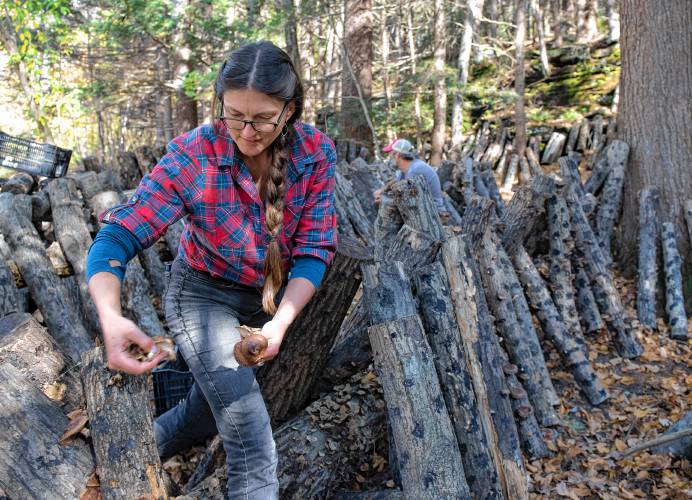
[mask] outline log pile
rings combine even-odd
[[[544,429],[561,423],[555,406],[560,403],[544,353],[551,343],[590,404],[599,405],[609,397],[590,360],[589,334],[606,328],[620,357],[633,358],[643,352],[613,280],[611,245],[626,167],[627,145],[604,137],[602,121],[578,123],[568,134],[555,130],[544,139],[531,138],[524,158],[513,155],[508,130],[484,127],[462,147],[460,160],[447,162],[438,171],[455,218],[443,225],[422,177],[397,182],[375,207],[371,195],[393,173],[388,166],[368,164],[347,145],[338,166],[335,201],[340,237],[336,258],[315,298],[290,329],[279,357],[257,373],[271,416],[280,457],[279,474],[282,498],[360,498],[356,492],[340,492],[373,453],[385,474],[391,475],[393,489],[372,493],[372,498],[526,498],[530,489],[523,461],[549,457],[551,433]],[[71,479],[61,488],[74,493],[93,486],[95,469],[105,497],[175,494],[152,447],[150,404],[145,379],[115,378],[103,368],[103,352],[94,346],[100,333],[85,291],[83,259],[97,228],[96,213],[127,198],[137,178],[150,170],[156,159],[151,149],[121,155],[115,173],[89,160],[87,170],[42,185],[17,178],[13,190],[0,194],[0,316],[0,371],[18,387],[32,387],[27,404],[45,420],[31,424],[53,437],[68,418],[57,418],[80,406],[93,421],[90,437],[71,455],[47,441],[44,448]],[[164,262],[172,260],[184,226],[183,221],[130,264],[123,292],[124,311],[150,335],[166,334],[159,303],[165,287]],[[648,288],[640,287],[641,313],[655,311],[656,241],[662,240],[671,334],[681,337],[680,265],[671,228],[656,217],[655,192],[642,193],[641,226],[647,246],[640,257]],[[184,498],[223,498],[226,488],[221,446],[216,438],[187,486]],[[13,476],[13,482],[0,482],[6,493],[40,490],[48,475],[33,486],[22,477],[33,466],[31,452],[20,458],[0,447],[0,477]],[[39,343],[60,354],[40,378],[25,360],[21,366],[3,354],[4,337],[8,346]],[[46,249],[53,242],[67,263],[61,277],[52,266]],[[41,393],[57,379],[68,388],[69,394],[52,400]],[[582,184],[578,166],[582,160],[591,165],[591,176]],[[108,449],[131,446],[128,456],[112,456]],[[133,424],[143,431],[136,441],[127,441]]]

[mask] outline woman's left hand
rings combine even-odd
[[[263,357],[263,361],[268,361],[274,358],[278,354],[282,341],[287,329],[288,325],[285,325],[275,320],[270,320],[262,326],[261,334],[267,338],[268,342],[268,346]]]

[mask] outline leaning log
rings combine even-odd
[[[616,140],[609,147],[606,153],[611,170],[605,183],[596,215],[595,231],[599,244],[608,263],[612,262],[611,247],[611,241],[616,220],[620,213],[624,181],[625,170],[629,153],[629,146],[622,141]]]
[[[441,263],[435,262],[418,270],[413,277],[421,317],[433,354],[434,360],[447,408],[456,434],[469,488],[474,497],[481,499],[502,498],[502,490],[488,445],[489,441],[484,432],[471,378],[471,372],[468,365],[469,355],[463,351],[467,347],[461,340],[449,292],[446,274]]]
[[[364,299],[370,314],[372,325],[368,330],[376,367],[383,387],[389,418],[396,447],[397,467],[401,477],[402,489],[407,497],[419,499],[437,499],[443,497],[469,497],[469,491],[464,477],[462,460],[452,425],[447,412],[432,357],[410,288],[409,280],[399,262],[363,265]]]
[[[132,152],[126,151],[117,152],[116,159],[116,168],[117,174],[125,189],[132,189],[136,188],[142,178],[142,174],[139,167],[136,156]]]
[[[502,186],[502,190],[507,192],[512,190],[512,187],[516,180],[517,175],[519,167],[519,156],[513,153],[512,155],[507,168]]]
[[[585,342],[578,315],[576,305],[574,288],[572,282],[572,267],[570,257],[572,252],[571,225],[567,206],[562,196],[556,195],[547,200],[546,204],[549,233],[549,260],[550,270],[548,277],[555,305],[569,333],[586,355],[588,355],[588,348]]]
[[[525,249],[520,248],[515,254],[513,259],[521,281],[531,306],[535,313],[547,338],[551,341],[561,355],[564,362],[590,403],[596,405],[607,399],[608,394],[586,356],[574,338],[570,336],[565,325],[545,284]]]
[[[529,338],[518,318],[509,283],[511,279],[505,275],[506,270],[502,264],[498,249],[498,245],[488,231],[478,251],[481,274],[489,306],[494,316],[498,333],[504,340],[504,344],[513,363],[519,367],[521,379],[528,393],[529,399],[534,407],[538,421],[547,426],[556,425],[559,421],[552,404],[552,399],[543,384],[544,372],[539,368],[544,362],[541,352],[538,360],[530,347],[532,343]]]
[[[92,238],[84,218],[83,203],[79,198],[75,181],[68,178],[60,178],[49,181],[47,189],[49,195],[55,234],[76,276],[80,299],[80,306],[86,320],[85,325],[93,338],[100,335],[100,329],[98,315],[94,304],[88,291],[86,273],[86,262],[87,254],[92,242]]]
[[[50,332],[63,350],[74,361],[79,360],[82,352],[88,350],[92,344],[90,336],[84,327],[78,313],[66,300],[68,293],[54,271],[44,248],[44,244],[29,217],[20,215],[14,207],[15,196],[27,196],[2,193],[0,197],[0,231],[4,236],[12,252],[13,259],[19,268],[23,278],[30,288],[32,297],[42,312]]]
[[[89,445],[79,439],[68,445],[58,445],[58,440],[67,427],[69,421],[58,404],[49,399],[18,369],[7,363],[0,363],[0,378],[3,382],[3,389],[0,393],[0,487],[4,494],[16,499],[43,498],[79,498],[94,468],[94,463]]]
[[[486,167],[485,169],[481,170],[480,174],[483,181],[488,190],[489,196],[495,203],[496,208],[496,212],[499,216],[503,211],[505,206],[500,194],[495,178],[491,169]]]
[[[341,324],[346,315],[361,282],[360,266],[372,258],[371,250],[356,241],[342,238],[339,243],[334,260],[315,296],[304,309],[288,330],[281,351],[277,357],[258,371],[257,376],[272,422],[278,422],[298,413],[305,405],[326,363],[328,354]]]
[[[83,355],[81,373],[90,425],[90,429],[101,493],[104,499],[139,498],[146,496],[152,498],[166,498],[167,494],[163,481],[161,465],[153,433],[153,421],[149,406],[147,378],[112,372],[107,368],[104,347],[97,347]]]
[[[574,280],[574,285],[576,293],[576,301],[577,309],[583,330],[588,333],[592,333],[600,330],[604,326],[592,288],[591,283],[582,263],[575,257],[573,257],[572,264],[575,273]]]
[[[457,323],[464,347],[465,361],[473,383],[481,421],[496,468],[505,498],[528,498],[528,490],[518,434],[502,369],[505,363],[501,356],[497,338],[492,330],[492,323],[476,264],[469,245],[462,236],[447,239],[442,248],[442,259],[448,279]]]
[[[442,224],[439,217],[437,206],[434,202],[427,182],[423,176],[414,176],[412,178],[400,181],[392,186],[392,191],[394,200],[404,223],[408,225],[415,230],[428,233],[434,239],[438,241],[442,240],[444,236],[444,232]]]
[[[386,254],[384,260],[397,260],[401,262],[407,270],[414,269],[430,263],[434,261],[439,249],[440,241],[436,240],[426,232],[418,231],[412,228],[408,224],[404,224],[399,231],[395,240],[394,239]]]
[[[566,153],[576,150],[576,147],[580,129],[580,123],[575,123],[570,129],[565,149]]]
[[[0,318],[0,364],[10,364],[19,370],[31,381],[32,385],[63,406],[66,412],[72,411],[79,406],[82,394],[81,382],[55,341],[44,327],[39,324],[29,313],[15,313]]]
[[[23,312],[23,302],[13,276],[9,268],[6,264],[6,260],[3,258],[0,262],[0,317],[16,312]]]
[[[541,163],[546,164],[554,163],[561,156],[567,138],[564,134],[557,132],[553,132],[551,135],[545,148],[542,156]]]
[[[637,339],[635,334],[626,322],[626,316],[621,300],[594,234],[581,206],[581,202],[573,190],[567,190],[567,199],[574,231],[576,247],[581,255],[581,261],[592,284],[595,298],[602,314],[606,319],[609,329],[614,335],[614,341],[619,354],[626,358],[633,358],[638,356],[643,352],[643,348]]]
[[[491,200],[477,196],[473,196],[470,203],[465,209],[460,226],[464,235],[474,250],[480,243],[486,230],[493,219],[493,204]]]
[[[592,172],[589,178],[584,182],[584,189],[588,192],[594,195],[598,193],[599,190],[602,186],[611,170],[611,166],[609,162],[607,153],[611,146],[610,145],[596,157],[593,163]]]
[[[580,151],[584,152],[588,151],[590,144],[590,126],[589,122],[587,118],[583,118],[580,126],[576,149]]]
[[[392,243],[397,237],[398,233],[404,222],[398,209],[393,199],[383,196],[380,205],[374,227],[373,233],[374,237],[374,256],[375,260],[383,260],[389,249]]]
[[[658,226],[656,218],[659,192],[657,187],[648,187],[641,190],[639,196],[639,242],[638,265],[637,310],[640,325],[653,331],[656,327],[656,297],[657,275]]]
[[[666,292],[666,312],[671,331],[671,337],[675,339],[686,339],[688,336],[687,319],[684,308],[684,301],[682,291],[682,277],[681,268],[682,262],[677,248],[676,239],[676,233],[674,224],[669,222],[664,222],[661,226],[661,240],[663,252],[663,263],[665,276]]]

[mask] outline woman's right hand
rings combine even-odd
[[[135,375],[139,375],[147,372],[156,367],[161,360],[165,358],[166,353],[163,349],[149,361],[142,362],[135,358],[129,348],[132,343],[140,347],[143,352],[148,353],[154,348],[154,341],[138,328],[136,324],[121,315],[114,313],[106,318],[102,318],[102,328],[107,356],[108,368],[112,370],[116,370]]]

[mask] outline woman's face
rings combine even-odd
[[[240,151],[245,157],[254,157],[264,152],[281,133],[285,124],[295,110],[295,104],[291,101],[286,107],[282,117],[281,114],[286,102],[251,89],[234,89],[223,93],[223,118],[263,122],[278,123],[276,130],[269,132],[258,132],[250,124],[246,124],[242,130],[236,130],[227,126],[226,128]]]

